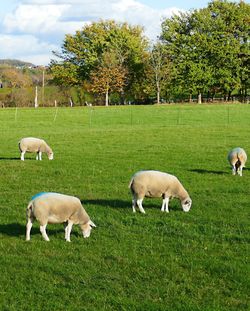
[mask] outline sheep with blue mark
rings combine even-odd
[[[26,240],[29,241],[30,239],[30,232],[34,221],[38,220],[40,224],[40,231],[45,241],[49,241],[49,238],[46,232],[46,227],[48,223],[56,224],[59,223],[63,223],[65,227],[65,238],[67,242],[70,242],[70,235],[72,228],[73,224],[78,224],[80,227],[84,238],[89,237],[91,232],[92,227],[96,227],[96,225],[91,221],[89,216],[83,207],[80,200],[76,197],[62,194],[58,193],[48,192],[44,192],[34,195],[28,205],[26,213],[27,218],[26,231]]]

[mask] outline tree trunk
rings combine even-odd
[[[157,90],[157,104],[160,104],[160,92],[161,91]]]
[[[109,104],[109,96],[108,91],[107,89],[105,96],[105,106],[108,106]]]
[[[189,103],[192,103],[192,94],[190,94],[189,97]]]
[[[160,104],[160,85],[159,81],[156,81],[157,91],[157,104]]]
[[[202,102],[202,97],[200,92],[198,95],[198,104],[201,104]]]

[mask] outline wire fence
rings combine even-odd
[[[56,108],[9,108],[0,110],[0,128],[11,126],[12,123],[17,124],[27,124],[31,122],[39,124],[48,125],[55,124],[63,126],[70,126],[79,125],[91,128],[95,128],[144,125],[147,126],[160,126],[158,127],[187,125],[192,126],[203,126],[210,125],[249,124],[250,120],[250,106],[245,104],[211,105],[191,105],[165,105],[143,106],[124,106],[102,107],[92,107],[62,108],[54,107]]]

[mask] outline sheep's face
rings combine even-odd
[[[94,223],[90,220],[86,223],[87,224],[81,225],[81,227],[83,235],[84,238],[88,238],[90,236],[92,228],[95,227],[96,227]]]
[[[190,210],[192,203],[192,202],[191,198],[188,198],[183,201],[182,202],[182,207],[184,212],[188,212]]]
[[[53,152],[48,154],[48,158],[49,160],[53,160]]]

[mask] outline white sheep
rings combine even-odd
[[[137,205],[141,213],[146,213],[142,206],[142,202],[145,197],[153,198],[162,197],[163,199],[161,210],[163,212],[169,212],[168,205],[169,199],[175,197],[180,199],[183,211],[187,212],[191,209],[192,201],[188,193],[184,188],[178,179],[174,176],[163,172],[151,170],[145,171],[140,171],[134,174],[130,182],[129,187],[131,190],[133,197],[132,202],[132,206],[133,212],[136,212],[135,207]]]
[[[245,164],[247,160],[247,155],[244,149],[243,149],[239,147],[232,149],[228,154],[228,160],[232,168],[232,174],[234,175],[238,174],[238,175],[242,176],[242,170],[244,166],[245,168]]]
[[[70,235],[73,224],[78,224],[80,227],[84,237],[85,238],[89,237],[91,232],[92,227],[96,227],[94,223],[90,219],[87,213],[83,207],[80,200],[75,197],[58,193],[48,192],[43,192],[33,196],[31,200],[28,205],[26,213],[27,217],[26,232],[26,240],[29,241],[30,239],[30,233],[34,220],[37,219],[40,223],[40,231],[43,237],[47,241],[49,241],[49,238],[46,232],[46,227],[48,223],[63,223],[65,227],[65,237],[66,241],[70,242]]]
[[[35,152],[37,153],[36,160],[42,160],[42,152],[43,152],[47,153],[49,160],[53,160],[53,152],[52,150],[44,140],[42,139],[31,137],[25,137],[27,138],[22,138],[19,142],[19,149],[21,153],[21,160],[24,161],[24,156],[26,152]]]

